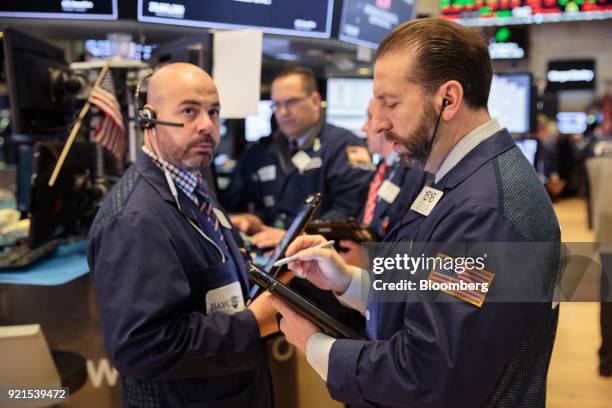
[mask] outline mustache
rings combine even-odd
[[[194,141],[188,144],[187,148],[191,148],[200,145],[205,144],[209,144],[213,146],[215,149],[216,145],[214,138],[209,134],[203,134],[203,135]]]
[[[398,135],[394,132],[388,131],[389,132],[384,132],[384,137],[387,142],[391,143],[395,142],[396,143],[401,144],[401,141]]]

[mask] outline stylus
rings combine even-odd
[[[300,253],[301,251],[291,256],[277,260],[273,265],[274,267],[278,267],[289,263],[299,259]],[[335,242],[334,240],[330,240],[310,248],[329,248],[333,246]]]

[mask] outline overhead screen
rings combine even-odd
[[[326,117],[327,122],[350,130],[357,134],[362,134],[361,129],[367,119],[367,108],[373,92],[373,80],[370,78],[331,78],[327,80],[327,94],[326,98],[327,102]]]
[[[612,18],[612,0],[511,0],[489,0],[485,1],[469,0],[439,0],[441,17],[458,21],[459,23],[470,26],[483,26],[517,24],[533,24],[570,21],[597,20]]]
[[[415,0],[344,0],[339,31],[339,39],[351,43],[376,48],[386,35],[394,28],[403,22],[414,18],[415,14]]]
[[[233,28],[256,27],[260,28],[267,33],[325,38],[330,38],[332,13],[333,9],[333,0],[188,0],[160,1],[138,0],[138,20],[146,22],[180,25],[210,28]]]
[[[511,133],[520,134],[525,134],[531,132],[532,114],[532,99],[531,74],[494,74],[492,81],[488,104],[488,109],[491,116],[497,118],[501,126],[507,128]]]
[[[79,19],[87,19],[116,20],[118,17],[117,0],[57,0],[53,1],[49,0],[0,0],[0,17],[35,18]]]

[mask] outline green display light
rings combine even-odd
[[[500,42],[502,43],[506,42],[510,39],[511,35],[511,34],[510,30],[506,27],[501,27],[503,28],[498,29],[495,35],[496,42]]]

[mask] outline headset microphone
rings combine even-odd
[[[136,86],[134,99],[135,101],[137,112],[137,121],[143,129],[151,129],[157,125],[178,127],[182,127],[185,125],[183,123],[158,120],[156,113],[153,109],[145,107],[146,108],[141,108],[141,97],[140,92],[141,86],[146,79],[151,77],[154,74],[149,74],[140,80]]]
[[[149,108],[145,108],[138,111],[138,116],[137,121],[141,126],[142,128],[147,129],[153,128],[157,125],[179,127],[183,127],[184,125],[183,123],[158,120],[156,117],[156,114],[154,110]]]

